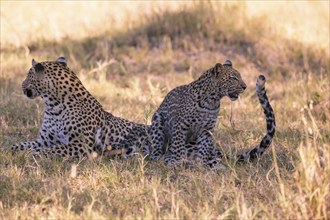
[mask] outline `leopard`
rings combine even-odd
[[[240,74],[233,66],[231,60],[226,60],[224,64],[218,63],[206,71],[196,80],[188,84],[177,87],[170,91],[166,96],[155,113],[153,114],[151,126],[149,131],[151,139],[151,160],[160,160],[164,155],[164,161],[166,165],[175,166],[184,162],[201,164],[212,169],[223,169],[226,167],[220,162],[224,155],[217,146],[213,136],[214,131],[220,109],[220,100],[226,96],[232,101],[237,100],[247,87]],[[258,86],[258,96],[267,115],[267,128],[269,131],[263,140],[261,144],[254,149],[238,156],[238,161],[244,161],[253,159],[262,154],[269,145],[275,130],[275,119],[269,104],[261,79],[260,78]]]
[[[15,144],[11,148],[13,153],[20,151],[28,151],[35,155],[39,155],[49,157],[72,158],[84,159],[104,154],[105,155],[119,154],[123,157],[128,157],[135,154],[143,144],[143,141],[147,135],[148,126],[143,124],[136,123],[116,116],[106,111],[93,95],[86,89],[75,73],[68,67],[66,57],[60,57],[55,61],[48,61],[38,62],[32,58],[32,66],[29,70],[25,79],[22,84],[23,94],[30,99],[41,97],[44,103],[44,110],[38,139]]]
[[[256,94],[258,98],[260,104],[263,110],[266,121],[266,133],[259,144],[250,150],[244,152],[237,155],[234,159],[238,162],[236,163],[250,162],[254,161],[260,158],[265,151],[270,145],[274,137],[276,128],[276,124],[274,112],[272,107],[267,96],[265,88],[266,77],[264,75],[260,75],[257,79],[256,86]],[[194,160],[195,154],[199,151],[195,144],[188,144],[186,150],[186,163],[191,164]],[[210,160],[221,160],[223,155],[219,154],[214,156],[208,159]],[[231,156],[227,155],[225,156],[228,158]],[[222,165],[220,168],[225,169]],[[218,169],[219,167],[215,168]]]

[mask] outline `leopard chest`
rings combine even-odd
[[[62,117],[50,115],[48,114],[44,114],[43,120],[40,132],[42,137],[43,137],[49,141],[46,142],[50,142],[52,144],[68,144],[68,140],[69,138],[66,129],[67,125],[66,121]]]
[[[191,133],[192,132],[197,134],[205,130],[212,130],[215,126],[217,121],[218,111],[213,112],[205,111],[199,112],[201,111],[196,110],[195,114],[192,115],[190,119],[191,128],[190,126]]]
[[[47,106],[44,114],[41,129],[41,135],[48,139],[52,144],[68,144],[71,133],[75,132],[81,124],[84,119],[83,118],[79,119],[78,116],[78,111],[72,108],[64,103],[59,104],[51,107]]]

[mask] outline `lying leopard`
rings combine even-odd
[[[16,151],[30,150],[32,154],[36,154],[48,156],[56,156],[68,158],[79,158],[90,157],[93,152],[100,154],[106,151],[106,146],[112,146],[112,152],[120,151],[124,157],[132,155],[141,145],[147,134],[147,126],[141,124],[137,124],[124,119],[113,116],[111,113],[104,111],[101,105],[86,89],[73,71],[68,68],[66,58],[60,57],[55,61],[37,62],[32,59],[32,65],[22,85],[23,92],[28,98],[33,99],[40,96],[44,102],[45,106],[43,117],[38,139],[13,145],[11,150]]]
[[[160,159],[165,152],[165,164],[170,165],[176,165],[186,161],[195,161],[213,169],[224,168],[220,161],[223,155],[217,147],[213,138],[212,133],[214,130],[220,108],[220,100],[224,97],[228,96],[234,102],[246,88],[246,84],[243,81],[238,71],[233,68],[231,63],[228,59],[223,65],[218,63],[212,68],[203,73],[201,77],[195,81],[187,85],[180,86],[170,91],[153,116],[150,131],[151,139],[151,158],[155,160]],[[273,112],[266,95],[264,87],[264,78],[260,76],[257,86],[257,92],[258,96],[266,115],[267,125],[267,134],[259,146],[252,150],[239,156],[238,160],[246,160],[253,159],[261,155],[270,144],[275,131],[275,120]]]

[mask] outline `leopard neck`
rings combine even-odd
[[[195,93],[196,99],[204,99],[208,98],[209,99],[213,99],[219,101],[222,97],[220,93],[219,87],[219,83],[216,77],[216,73],[213,67],[205,72],[196,80],[190,84],[189,85],[190,89],[194,95]]]
[[[88,100],[88,102],[101,106],[97,100],[90,94],[73,71],[66,71],[56,75],[52,75],[49,80],[47,88],[41,96],[45,104],[46,108],[50,109],[55,108],[60,105],[66,104],[68,105],[72,104],[77,106],[80,103],[82,103]],[[64,75],[64,80],[63,78]]]

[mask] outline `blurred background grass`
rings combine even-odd
[[[94,161],[79,163],[74,175],[72,163],[41,159],[37,160],[24,156],[13,156],[5,151],[0,152],[0,218],[108,218],[269,218],[328,219],[330,210],[329,201],[330,156],[329,49],[329,1],[205,2],[189,2],[161,1],[157,2],[117,1],[86,2],[79,1],[1,1],[1,24],[0,127],[0,144],[4,150],[13,143],[37,137],[43,111],[42,100],[28,100],[23,96],[20,85],[31,65],[32,58],[42,61],[64,56],[68,59],[69,67],[77,73],[84,84],[106,109],[116,115],[141,123],[150,123],[150,118],[165,96],[174,87],[190,82],[215,63],[231,59],[248,85],[248,89],[236,103],[223,99],[215,136],[220,146],[230,154],[257,144],[264,132],[264,119],[254,91],[256,77],[260,74],[266,75],[268,95],[274,108],[277,121],[277,133],[271,150],[257,163],[239,166],[232,161],[225,161],[228,170],[221,172],[207,172],[201,168],[171,170],[158,163],[145,161],[141,158],[108,161],[101,158]]]
[[[165,10],[176,11],[184,6],[188,7],[195,3],[172,1],[143,2],[133,1],[121,1],[114,2],[108,1],[96,2],[74,1],[54,1],[50,2],[34,1],[1,1],[1,38],[2,46],[9,44],[17,46],[27,45],[33,41],[40,40],[60,40],[67,37],[73,39],[80,39],[103,34],[107,31],[112,31],[115,29],[126,29],[131,27],[133,22],[139,22],[144,15]],[[263,2],[248,1],[241,2],[239,7],[244,7],[244,13],[250,17],[257,16],[266,16],[271,23],[271,28],[284,37],[304,43],[314,44],[325,48],[329,46],[329,30],[328,26],[329,20],[329,6],[327,1],[292,1],[282,2],[272,1],[265,4]],[[235,5],[238,3],[232,2],[226,2],[227,5]],[[244,20],[236,19],[236,23],[244,23]]]

